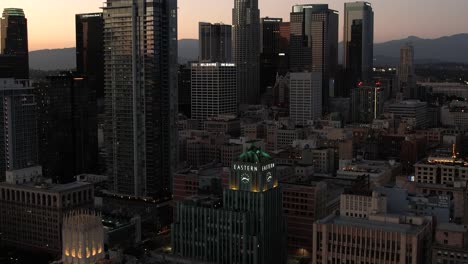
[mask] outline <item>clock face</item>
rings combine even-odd
[[[241,182],[244,184],[246,184],[250,182],[250,174],[246,173],[242,173],[241,176]]]
[[[271,172],[267,172],[266,176],[266,180],[268,183],[272,182],[273,179],[272,174]]]

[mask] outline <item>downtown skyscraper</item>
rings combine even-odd
[[[191,113],[193,119],[204,120],[210,117],[214,117],[225,114],[237,115],[236,66],[232,63],[193,63],[191,66]]]
[[[345,3],[344,10],[344,24],[343,47],[343,65],[352,79],[349,81],[368,80],[371,76],[373,65],[373,52],[374,30],[374,14],[371,4],[367,2],[354,2],[350,3]]]
[[[402,94],[405,99],[413,99],[417,98],[417,94],[416,89],[417,88],[415,71],[414,58],[414,48],[411,43],[407,43],[402,45],[400,49],[400,64],[397,70],[397,74],[399,90]]]
[[[260,12],[258,8],[258,0],[234,0],[233,17],[232,41],[233,55],[233,60],[237,67],[238,71],[237,78],[239,104],[254,104],[258,103],[260,96],[259,60],[260,50]]]
[[[159,199],[167,199],[171,197],[171,176],[177,161],[176,150],[176,131],[175,122],[177,115],[177,0],[162,0],[158,1],[146,0],[108,0],[103,10],[104,16],[104,51],[105,73],[105,141],[107,152],[107,168],[111,181],[111,189],[116,193],[131,196]]]
[[[276,84],[277,75],[284,75],[289,71],[288,64],[289,42],[289,22],[283,22],[282,18],[274,18],[266,17],[261,19],[261,44],[260,67],[260,91],[262,95],[268,88],[272,88]]]
[[[199,62],[232,62],[232,32],[231,25],[226,25],[217,23],[213,24],[204,22],[199,22]]]
[[[4,78],[29,79],[29,63],[28,44],[27,21],[23,9],[17,8],[5,8],[0,19],[0,78]]]
[[[81,75],[73,72],[61,72],[60,74],[49,76],[43,81],[34,84],[37,101],[39,161],[43,168],[43,175],[57,183],[66,183],[73,182],[76,175],[87,173],[97,173],[98,141],[96,107],[96,97],[89,80]]]
[[[338,12],[334,10],[329,9],[327,4],[310,4],[306,5],[297,5],[293,6],[291,14],[290,66],[291,72],[301,72],[305,71],[314,72],[320,72],[322,75],[322,101],[323,111],[326,112],[328,107],[328,98],[334,96],[335,92],[334,81],[338,63]]]
[[[322,75],[318,72],[311,73],[309,72],[299,72],[295,73],[291,73],[290,78],[289,92],[290,106],[289,104],[290,112],[290,118],[295,121],[299,125],[307,125],[308,121],[319,120],[322,116]]]
[[[89,13],[85,14],[77,14],[75,17],[76,43],[76,65],[78,74],[82,75],[86,78],[87,82],[90,87],[90,91],[94,91],[96,95],[96,99],[98,106],[98,112],[101,113],[104,111],[103,103],[104,99],[104,63],[103,32],[104,22],[102,13]]]

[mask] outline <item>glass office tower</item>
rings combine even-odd
[[[0,19],[0,78],[4,78],[29,79],[29,66],[28,43],[27,21],[23,9],[15,8],[5,8]]]

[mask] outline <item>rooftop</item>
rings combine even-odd
[[[25,15],[23,9],[19,8],[5,8],[2,15],[3,17],[10,16],[18,16],[25,17]]]
[[[467,226],[455,224],[453,223],[441,223],[437,225],[437,230],[442,231],[463,232],[467,232],[468,230]]]
[[[17,184],[12,184],[4,182],[2,182],[1,184],[0,182],[0,187],[4,187],[13,189],[32,190],[36,190],[44,192],[53,193],[59,193],[81,188],[87,186],[92,186],[91,184],[84,182],[73,182],[65,184],[59,184],[41,183],[37,183],[31,182],[33,183]]]
[[[468,162],[464,160],[457,158],[442,156],[432,156],[415,164],[418,165],[436,165],[451,166],[464,167],[468,167]]]
[[[388,232],[394,232],[414,234],[418,233],[425,226],[419,226],[407,224],[399,224],[383,221],[375,221],[364,219],[343,216],[333,215],[318,221],[318,223],[323,224],[331,224],[343,226],[351,226],[359,228],[382,230]]]
[[[398,101],[393,103],[389,105],[390,107],[403,106],[424,106],[428,104],[426,102],[422,102],[419,100],[404,100],[402,101]]]
[[[196,195],[188,197],[184,200],[180,202],[185,205],[201,207],[208,208],[212,208],[216,209],[222,207],[222,198],[217,196],[199,195]]]
[[[254,163],[260,163],[269,162],[273,161],[272,157],[267,153],[263,151],[258,147],[254,145],[253,144],[250,148],[239,156],[239,161],[241,162]]]

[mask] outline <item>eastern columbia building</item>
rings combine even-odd
[[[228,188],[224,189],[222,197],[208,196],[194,196],[177,204],[176,217],[172,230],[173,251],[175,255],[199,261],[228,264],[240,263],[244,264],[281,263],[286,263],[286,243],[285,222],[282,211],[282,192],[278,184],[275,165],[271,156],[257,147],[253,146],[245,152],[242,153],[232,165]]]

